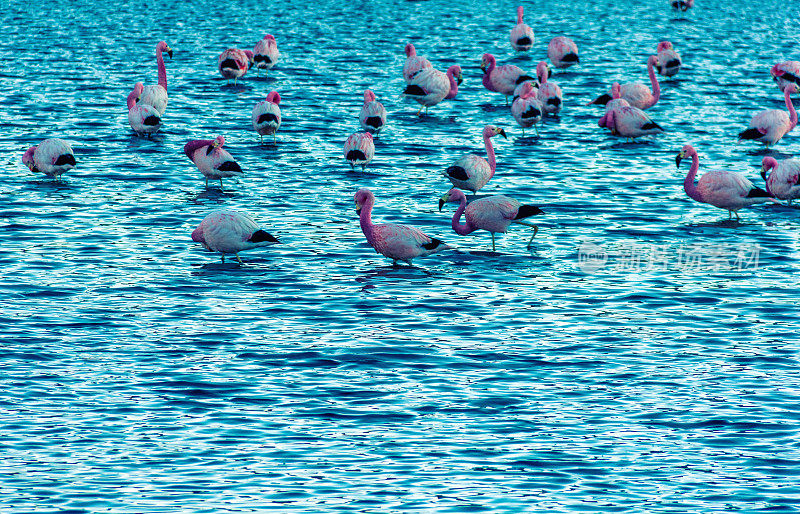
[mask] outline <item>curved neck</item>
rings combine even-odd
[[[445,97],[445,99],[450,99],[454,98],[457,94],[458,90],[458,85],[452,71],[448,69],[447,75],[450,84],[450,88],[448,93]]]
[[[695,186],[694,181],[699,168],[699,158],[697,153],[693,152],[691,156],[692,158],[692,164],[688,173],[684,181],[684,189],[688,196],[697,201],[704,202],[702,196]]]
[[[130,111],[136,104],[136,100],[138,96],[137,92],[134,90],[128,95],[127,100],[127,106]]]
[[[793,105],[790,95],[790,88],[786,87],[784,91],[785,97],[785,101],[790,117],[790,122],[791,126],[790,130],[794,129],[798,122],[798,116],[796,111]]]
[[[523,22],[523,10],[524,12],[523,6],[518,6],[517,11],[517,24],[522,24]]]
[[[371,214],[374,203],[374,198],[368,198],[362,206],[360,214],[360,226],[369,244],[374,246],[374,226],[371,218]]]
[[[660,88],[655,72],[653,64],[653,59],[648,59],[648,74],[651,82],[652,92],[652,97],[650,102],[648,102],[648,107],[654,105],[658,100],[660,96]]]
[[[466,207],[466,197],[462,194],[460,201],[460,203],[452,219],[452,227],[455,232],[460,235],[467,235],[475,230],[470,226],[468,222],[463,224],[460,223],[460,219],[464,212]]]
[[[161,48],[160,45],[157,50],[157,56],[158,78],[158,84],[166,90],[167,88],[167,84],[166,71]]]
[[[494,176],[496,166],[495,155],[492,144],[490,138],[488,134],[484,134],[484,138],[485,146],[487,153],[488,159],[487,159],[490,167],[491,173],[490,178]]]

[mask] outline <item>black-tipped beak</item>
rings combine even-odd
[[[444,199],[440,198],[438,203],[438,207],[440,212],[442,211],[443,207],[445,204],[446,203]]]
[[[679,168],[681,160],[682,160],[682,155],[680,154],[678,154],[675,159],[677,169],[678,168]]]
[[[461,85],[463,81],[463,78],[460,76],[458,76],[457,79],[457,85]]]
[[[360,214],[362,209],[360,206],[356,208],[356,212],[359,216]]]
[[[499,134],[503,136],[506,140],[507,138],[507,136],[504,130],[502,129],[500,129],[499,132]]]
[[[485,63],[482,62],[480,66],[480,68],[484,74],[487,72]]]
[[[762,165],[760,172],[760,173],[762,177],[765,182],[767,181],[766,167]]]
[[[537,207],[534,207],[533,211],[533,215],[543,214],[544,212],[543,210]]]
[[[173,56],[173,52],[172,49],[168,49],[167,52],[167,53],[171,60]]]

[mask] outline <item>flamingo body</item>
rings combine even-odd
[[[264,38],[257,43],[253,51],[253,62],[256,69],[260,69],[269,70],[279,61],[279,54],[277,44],[275,38],[270,34],[266,34]]]
[[[139,81],[129,95],[127,103],[128,107],[128,121],[133,131],[138,135],[150,135],[156,133],[162,127],[162,122],[159,111],[153,106],[143,102],[137,103],[137,99],[141,96],[143,89],[143,84]]]
[[[790,84],[794,84],[800,88],[800,62],[796,61],[786,61],[776,64],[771,68],[770,72],[778,87],[782,91]]]
[[[553,65],[557,68],[562,69],[569,67],[575,64],[579,63],[579,58],[577,44],[571,39],[563,36],[559,36],[552,39],[548,45],[548,57]]]
[[[260,228],[258,224],[246,213],[228,209],[221,209],[213,212],[206,216],[191,235],[192,240],[200,243],[209,251],[221,253],[223,263],[226,252],[234,254],[241,264],[238,252],[258,247],[266,246],[278,243],[277,239],[270,234]]]
[[[246,52],[237,48],[230,48],[221,53],[218,58],[218,68],[221,75],[227,79],[237,79],[243,76],[249,68],[250,58]]]
[[[544,107],[541,101],[537,97],[534,89],[530,82],[525,82],[519,96],[512,101],[511,110],[511,114],[520,126],[524,129],[532,126],[541,121],[544,111]]]
[[[509,40],[513,48],[517,51],[529,51],[535,41],[533,29],[523,22],[523,13],[524,11],[522,6],[517,6],[517,24],[512,29],[509,35]]]
[[[241,168],[235,161],[231,155],[223,147],[225,140],[223,136],[218,136],[213,140],[197,140],[189,141],[184,147],[184,152],[197,167],[206,179],[206,186],[209,179],[219,180],[222,185],[222,179],[237,176],[243,175]]]
[[[766,191],[778,199],[791,201],[800,197],[800,159],[787,159],[778,161],[772,157],[768,156],[763,158],[761,172],[766,184]],[[768,177],[766,171],[771,170]]]
[[[346,160],[350,162],[351,166],[362,165],[362,171],[373,158],[375,150],[373,138],[369,132],[363,132],[359,133],[355,133],[349,136],[344,145],[344,156]]]
[[[408,84],[402,94],[412,98],[426,108],[436,105],[445,99],[450,99],[456,96],[461,78],[461,68],[456,65],[449,68],[446,74],[432,68],[425,69],[415,75]]]
[[[776,143],[780,140],[797,125],[798,119],[798,115],[789,96],[797,91],[797,86],[791,83],[784,88],[785,103],[789,112],[776,109],[770,109],[762,111],[753,116],[749,124],[749,128],[739,134],[739,140],[748,139],[760,142],[768,146]]]
[[[364,92],[364,102],[359,115],[359,122],[362,129],[372,133],[379,133],[386,123],[386,110],[382,103],[376,100],[376,96],[370,89]]]
[[[657,56],[650,56],[648,59],[648,73],[651,83],[652,90],[642,83],[627,83],[621,85],[621,98],[625,99],[631,106],[642,110],[646,110],[656,104],[660,97],[660,86],[656,77],[654,68],[657,62]],[[595,99],[591,104],[605,105],[608,101],[612,99],[612,94],[606,93]]]
[[[490,91],[503,93],[507,97],[513,94],[518,85],[529,80],[535,80],[535,78],[528,75],[520,68],[515,65],[507,65],[497,66],[495,57],[491,54],[486,53],[483,57],[481,67],[484,73],[482,81],[483,85]]]
[[[431,63],[426,58],[417,56],[415,46],[409,42],[404,49],[407,56],[406,62],[404,63],[403,70],[403,77],[407,84],[422,70],[432,68]]]
[[[548,82],[549,71],[546,62],[542,61],[537,64],[537,76],[540,84],[537,93],[537,98],[542,104],[545,113],[555,115],[561,110],[563,95],[560,87],[556,83]]]
[[[598,125],[601,127],[607,127],[607,123],[608,113],[613,110],[620,107],[630,106],[627,100],[621,98],[621,87],[619,83],[615,82],[612,86],[612,99],[608,101],[605,105],[606,112],[603,117],[599,120]]]
[[[682,62],[680,55],[674,50],[671,42],[667,41],[662,41],[657,46],[657,56],[656,68],[659,74],[668,77],[674,76],[679,72]]]
[[[493,176],[496,168],[495,155],[490,138],[500,134],[506,137],[504,130],[494,126],[488,125],[484,127],[483,136],[485,147],[487,152],[488,160],[473,154],[467,154],[456,160],[454,164],[447,168],[444,173],[454,186],[458,188],[470,190],[474,193],[481,189]]]
[[[634,138],[649,135],[654,135],[664,132],[663,128],[657,124],[642,110],[632,106],[624,106],[613,109],[606,114],[606,125],[611,131],[612,135],[630,138]]]
[[[261,136],[270,135],[274,136],[281,124],[281,111],[279,105],[281,99],[279,94],[275,91],[271,91],[265,100],[257,103],[253,108],[251,119],[254,130]]]
[[[75,167],[76,163],[74,156],[73,150],[69,142],[61,139],[53,138],[44,140],[37,145],[29,148],[23,155],[22,160],[25,165],[34,173],[42,173],[53,178],[59,178],[61,174]]]

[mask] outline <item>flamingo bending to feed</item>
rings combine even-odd
[[[535,230],[528,243],[528,249],[538,231],[538,226],[522,220],[527,217],[544,213],[539,207],[530,205],[523,205],[518,201],[503,195],[498,195],[482,198],[467,204],[466,196],[461,190],[454,188],[439,199],[439,212],[446,203],[456,202],[460,204],[452,219],[452,228],[458,235],[466,235],[481,229],[490,232],[492,237],[492,251],[496,251],[495,240],[495,233],[505,233],[513,222],[531,227]],[[465,223],[460,224],[461,215],[465,213]]]
[[[344,156],[346,160],[350,162],[352,170],[357,165],[361,165],[363,171],[369,162],[373,159],[375,150],[373,138],[372,134],[368,132],[362,132],[350,135],[344,144]]]
[[[689,197],[701,203],[707,203],[719,208],[729,210],[729,220],[733,212],[739,221],[738,210],[755,204],[771,201],[779,204],[768,192],[756,187],[740,173],[727,171],[711,171],[702,175],[695,186],[694,180],[699,168],[699,158],[696,150],[690,145],[686,145],[676,157],[676,166],[679,167],[682,159],[688,156],[692,158],[692,165],[684,181],[684,190]]]
[[[621,85],[616,81],[612,86],[612,99],[605,104],[606,112],[597,124],[601,127],[607,127],[607,123],[608,113],[612,110],[619,107],[630,106],[627,100],[621,98]]]
[[[694,0],[671,0],[671,6],[675,9],[681,10],[681,11],[685,12],[694,5]]]
[[[528,75],[520,68],[515,65],[507,65],[497,66],[495,57],[491,54],[487,53],[482,57],[481,68],[484,73],[482,80],[483,85],[490,91],[499,92],[505,95],[507,105],[508,103],[508,96],[512,95],[519,84],[529,80],[535,80],[535,78]]]
[[[782,91],[790,84],[794,84],[800,87],[800,62],[796,61],[786,61],[774,65],[771,69],[770,72],[779,89]]]
[[[534,42],[534,33],[531,27],[524,23],[523,18],[524,6],[517,6],[517,24],[512,29],[509,36],[509,40],[513,48],[517,51],[529,51]]]
[[[427,256],[448,248],[442,241],[428,236],[419,230],[409,226],[397,224],[373,224],[371,215],[375,200],[373,193],[369,189],[363,188],[357,191],[354,196],[356,211],[360,218],[360,226],[369,244],[380,254],[393,260],[393,265],[397,266],[397,261],[403,261],[410,265],[413,259],[420,256]]]
[[[386,123],[386,110],[382,103],[376,100],[375,94],[370,90],[364,91],[364,102],[359,115],[359,121],[363,130],[378,134]]]
[[[22,162],[28,167],[31,172],[44,174],[57,180],[65,172],[75,167],[76,163],[73,151],[70,143],[61,139],[53,138],[44,140],[35,146],[30,147],[22,156]]]
[[[238,252],[249,249],[271,245],[279,242],[275,237],[262,229],[248,214],[229,209],[221,209],[208,214],[191,234],[192,241],[201,243],[205,249],[214,252],[220,252],[223,264],[227,252],[235,255],[238,262],[243,264]]]
[[[411,97],[422,105],[416,114],[421,115],[422,108],[425,107],[425,113],[428,114],[428,108],[437,104],[445,99],[453,99],[457,94],[458,90],[458,86],[462,81],[462,71],[459,65],[453,65],[448,69],[446,74],[432,68],[426,69],[415,75],[401,94]]]
[[[279,105],[281,98],[277,91],[271,91],[265,100],[257,103],[252,110],[252,122],[254,129],[261,137],[261,144],[263,144],[263,135],[273,135],[273,143],[276,143],[276,133],[281,124],[281,111]]]
[[[548,82],[549,70],[546,62],[540,61],[537,66],[537,76],[540,83],[537,94],[539,100],[543,105],[544,113],[556,115],[560,110],[562,105],[562,93],[561,89],[556,83]]]
[[[562,69],[569,67],[579,62],[578,47],[572,39],[563,36],[559,36],[552,39],[548,45],[548,57],[553,65],[557,68]]]
[[[405,47],[405,51],[407,58],[403,68],[403,77],[407,84],[422,70],[432,68],[431,63],[426,58],[417,56],[415,46],[409,42]]]
[[[682,62],[680,55],[674,50],[671,42],[667,41],[663,41],[657,44],[657,60],[656,65],[659,74],[667,77],[671,77],[675,75],[679,72]]]
[[[483,137],[488,158],[488,160],[473,154],[467,154],[458,159],[453,165],[449,167],[443,172],[455,187],[472,191],[473,195],[485,185],[495,174],[496,166],[494,149],[490,139],[498,134],[507,139],[505,132],[502,128],[490,125],[486,125],[483,130]]]
[[[150,135],[156,133],[161,127],[162,123],[159,112],[155,107],[149,104],[142,102],[137,103],[137,98],[139,98],[143,90],[143,84],[138,82],[131,93],[127,96],[128,119],[130,126],[137,135]]]
[[[791,205],[793,199],[800,198],[800,160],[796,159],[787,159],[779,161],[772,157],[767,156],[762,159],[761,175],[764,179],[766,184],[766,191],[776,198],[783,200],[788,200],[788,204]],[[766,173],[772,170],[768,177]]]
[[[789,96],[797,91],[797,85],[793,84],[789,84],[784,89],[785,103],[789,112],[776,109],[770,109],[762,111],[753,116],[749,124],[749,128],[739,134],[739,140],[745,139],[759,141],[767,146],[776,144],[782,137],[795,128],[798,121],[798,115]]]
[[[656,104],[660,97],[660,87],[654,69],[657,62],[657,56],[652,55],[648,59],[648,73],[651,83],[652,91],[645,85],[641,83],[627,83],[621,85],[621,97],[629,102],[630,105],[639,109],[645,110]],[[607,93],[598,97],[587,105],[595,104],[604,105],[613,98],[611,94]]]
[[[538,136],[539,135],[536,123],[540,122],[544,111],[544,107],[541,101],[537,98],[536,91],[530,82],[525,82],[522,86],[519,96],[514,99],[511,106],[511,114],[523,130],[523,138],[525,128],[533,126]]]
[[[266,70],[264,75],[278,62],[279,56],[276,40],[271,34],[266,34],[255,46],[253,52],[253,62],[256,70],[262,69]]]
[[[642,136],[659,134],[665,131],[657,124],[642,110],[632,106],[622,106],[610,110],[605,116],[605,126],[611,130],[612,135],[619,136],[631,139]]]
[[[220,135],[213,140],[193,140],[188,142],[184,147],[184,152],[195,164],[206,179],[206,187],[208,187],[208,179],[218,179],[220,182],[220,188],[224,187],[221,179],[230,177],[243,175],[241,168],[227,151],[222,148],[225,142],[224,137]]]
[[[171,59],[174,53],[165,41],[160,41],[156,47],[156,55],[158,75],[158,84],[145,86],[141,95],[136,101],[153,106],[157,110],[160,117],[163,117],[168,103],[167,84],[166,70],[162,53],[165,50]]]
[[[237,79],[245,75],[249,68],[250,62],[250,58],[246,51],[236,48],[230,48],[221,53],[218,58],[218,69],[222,76],[228,80],[233,79],[235,84]]]

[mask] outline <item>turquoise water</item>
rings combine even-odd
[[[686,14],[674,15],[666,2],[525,2],[527,20],[537,35],[531,57],[514,56],[506,38],[515,18],[515,3],[378,2],[339,5],[299,1],[124,5],[110,11],[92,0],[65,5],[15,2],[1,10],[3,66],[0,105],[5,172],[0,183],[0,318],[3,330],[0,417],[0,512],[474,511],[645,512],[797,511],[800,506],[798,287],[798,210],[764,204],[742,212],[742,223],[728,222],[726,212],[687,199],[673,158],[686,142],[699,149],[703,169],[738,170],[763,187],[757,171],[765,151],[755,144],[736,144],[736,135],[759,109],[785,107],[768,69],[780,60],[797,59],[797,6],[788,2],[740,3],[705,0]],[[519,226],[499,238],[496,254],[485,232],[462,238],[450,230],[451,206],[438,213],[437,200],[450,184],[439,173],[464,152],[482,153],[481,129],[486,123],[505,127],[510,139],[494,138],[499,171],[483,192],[508,194],[545,210],[532,250],[524,248],[531,231]],[[551,37],[569,34],[581,49],[581,65],[553,76],[565,94],[563,115],[540,128],[541,138],[522,138],[500,95],[483,89],[479,64],[484,51],[533,71]],[[601,109],[584,105],[615,81],[647,80],[645,60],[661,39],[671,39],[686,64],[649,113],[668,133],[627,145],[595,126]],[[361,234],[351,197],[360,186],[376,192],[375,220],[412,224],[458,248],[398,268],[371,250]],[[247,210],[284,244],[241,254],[246,264],[222,262],[190,241],[190,232],[209,211],[222,206]],[[465,79],[456,97],[420,120],[400,97],[405,42],[410,41],[439,69],[460,63]],[[162,131],[152,140],[134,137],[128,127],[125,98],[135,82],[156,83],[154,46],[162,38],[175,50],[167,64],[170,100]],[[358,129],[357,115],[367,86],[385,103],[390,117],[367,172],[351,172],[340,152],[345,138]],[[227,86],[216,70],[216,55],[229,46],[251,47],[267,32],[275,34],[283,57],[266,80],[249,74],[238,86]],[[221,135],[246,174],[236,183],[206,190],[201,175],[181,151],[186,140]],[[78,166],[57,183],[29,173],[19,160],[25,149],[49,136],[73,140]],[[249,123],[252,106],[274,88],[281,93],[283,117],[277,146],[261,146]],[[791,157],[799,146],[792,132],[769,154]]]

